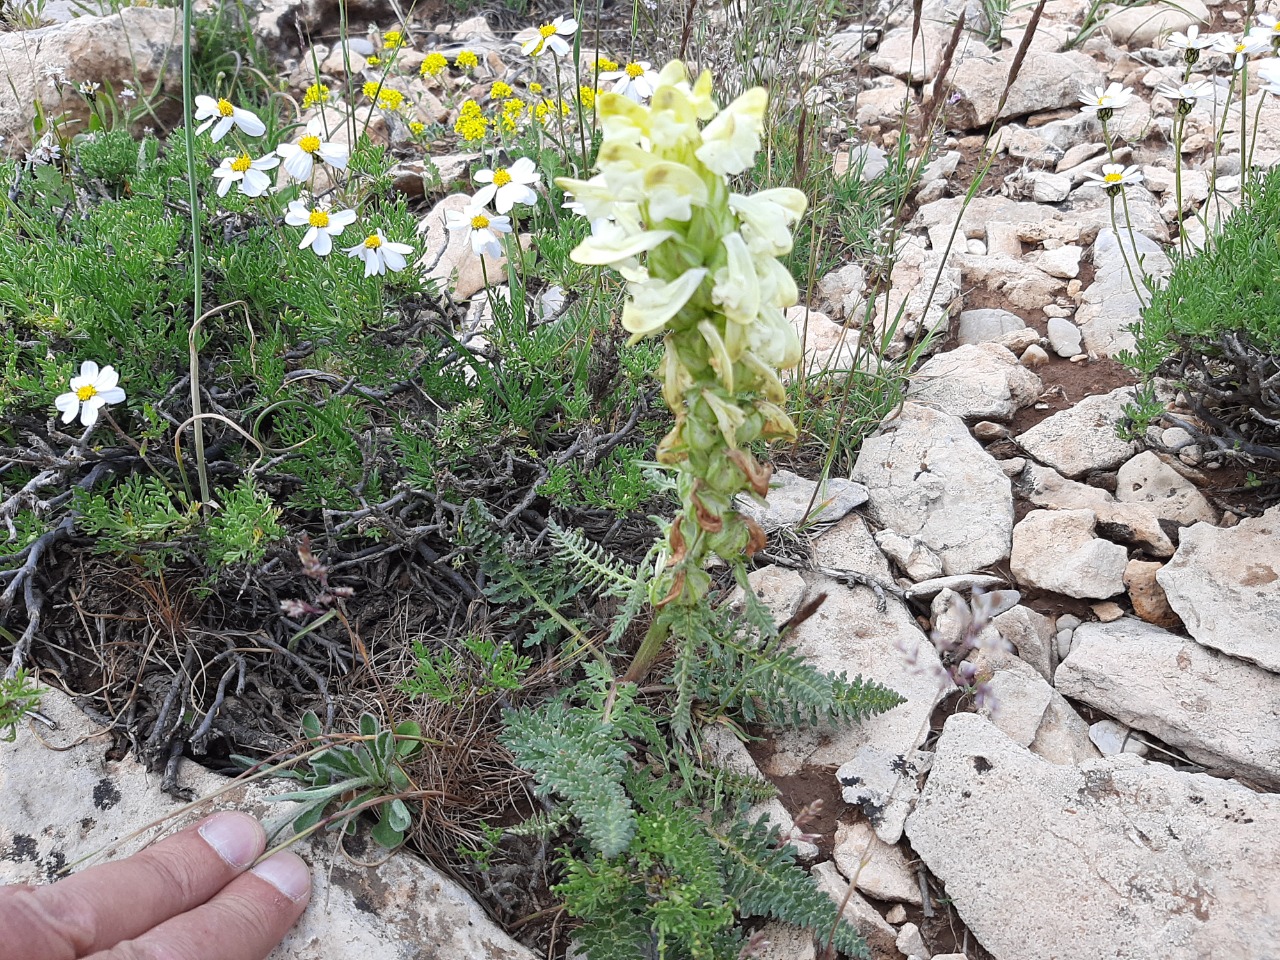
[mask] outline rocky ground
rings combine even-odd
[[[1089,10],[1084,0],[1049,0],[1021,75],[1000,110],[1001,91],[1031,8],[1012,9],[996,52],[968,33],[959,45],[944,123],[949,135],[914,196],[886,305],[874,304],[872,327],[904,308],[892,353],[924,329],[937,331],[939,348],[914,372],[908,402],[863,446],[851,478],[842,480],[814,546],[817,569],[761,568],[752,582],[782,618],[821,592],[827,600],[796,632],[797,646],[824,667],[869,676],[902,692],[907,703],[854,729],[794,733],[747,749],[730,737],[710,741],[720,762],[781,786],[770,812],[785,824],[814,798],[827,801],[803,853],[836,899],[855,883],[847,908],[878,960],[1259,958],[1280,957],[1280,584],[1280,506],[1264,510],[1223,492],[1240,480],[1212,467],[1187,432],[1169,428],[1132,444],[1114,433],[1134,383],[1112,356],[1130,346],[1140,304],[1120,255],[1121,243],[1156,281],[1170,271],[1166,247],[1180,235],[1195,244],[1238,202],[1241,165],[1227,121],[1226,153],[1210,157],[1214,103],[1199,103],[1188,119],[1181,209],[1174,197],[1171,105],[1154,88],[1181,75],[1180,59],[1159,38],[1194,23],[1239,30],[1243,6],[1194,0],[1117,11],[1077,50],[1062,52]],[[113,761],[93,739],[55,755],[25,733],[0,772],[0,880],[38,879],[154,812],[106,803],[102,797],[153,795],[129,761]],[[845,156],[871,165],[895,140],[903,111],[919,116],[960,6],[929,1],[914,49],[908,11],[849,28],[801,52],[802,68],[824,76],[820,97],[856,122]],[[330,937],[307,928],[279,957],[403,956],[402,937],[439,945],[421,956],[524,956],[523,950],[458,904],[465,895],[417,863],[411,880],[338,872],[329,913],[347,912],[372,932]],[[0,64],[22,95],[0,107],[0,134],[22,139],[22,104],[49,95],[37,69],[88,62],[79,44],[108,44],[110,30],[130,34],[142,76],[174,84],[173,11],[128,7],[121,16],[45,28],[39,68],[27,57],[33,35],[0,34]],[[851,356],[869,293],[862,269],[850,265],[822,279],[813,303],[794,309],[812,368]],[[1119,80],[1139,95],[1112,120],[1120,162],[1138,164],[1146,177],[1126,194],[1134,235],[1113,230],[1108,197],[1086,174],[1110,161],[1096,121],[1076,108],[1081,89]],[[433,271],[484,312],[481,272],[445,239],[446,198],[423,217]],[[515,61],[512,42],[474,21],[444,34],[489,49],[492,73]],[[961,210],[976,154],[990,126],[1002,150],[976,201]],[[1254,165],[1280,161],[1280,106],[1264,99]],[[956,654],[967,654],[985,695],[981,706],[948,691]],[[778,957],[815,957],[814,945],[772,930]],[[71,743],[83,721],[45,702],[65,726],[44,738]],[[793,477],[771,500],[808,501],[806,481]],[[968,622],[974,589],[987,590],[988,624]],[[257,29],[281,37],[281,11],[271,7]],[[57,821],[37,813],[57,785]],[[851,585],[843,570],[874,578],[882,589]],[[436,159],[446,180],[465,158]],[[122,66],[103,53],[95,77]],[[412,892],[448,889],[448,904]],[[424,914],[405,919],[408,896]],[[404,168],[407,188],[422,169]]]

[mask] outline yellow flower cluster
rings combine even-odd
[[[510,98],[503,101],[502,106],[502,111],[499,123],[503,130],[508,133],[514,133],[518,130],[521,120],[525,117],[527,105],[524,101],[518,98]]]
[[[366,57],[366,66],[371,67],[377,67],[381,65],[382,61],[380,57],[376,55],[371,55]]]
[[[455,132],[466,141],[473,142],[483,140],[486,135],[489,121],[483,114],[479,105],[474,99],[468,99],[461,105],[458,118],[454,126]]]
[[[490,99],[496,102],[511,97],[514,92],[512,86],[501,80],[497,80],[491,86],[489,93]]]
[[[408,122],[408,127],[412,136],[419,137],[426,131],[426,124],[417,120]]]
[[[362,87],[362,93],[365,98],[369,100],[376,100],[379,95],[381,84],[377,81],[370,80],[364,83]]]
[[[383,37],[383,48],[389,50],[395,50],[403,47],[406,43],[406,38],[402,31],[393,29],[386,32]]]
[[[304,95],[302,107],[306,109],[321,104],[329,102],[330,96],[330,90],[328,86],[324,84],[317,83],[308,87]]]
[[[601,55],[596,62],[596,68],[597,72],[608,72],[617,71],[619,67],[619,63]]]
[[[536,96],[541,94],[544,88],[542,84],[537,82],[530,82],[527,87],[529,93]]]
[[[377,103],[380,108],[387,110],[398,110],[403,104],[405,99],[403,93],[397,90],[384,87],[378,97]]]
[[[425,56],[420,69],[420,74],[425,77],[436,77],[446,69],[448,65],[447,58],[442,54],[438,52],[433,52]]]
[[[549,122],[557,108],[557,102],[547,97],[534,106],[534,117],[544,125]],[[564,117],[569,117],[571,110],[570,105],[562,99],[559,103],[560,114]]]
[[[578,101],[582,110],[586,111],[594,109],[596,97],[602,92],[595,88],[585,85],[579,86],[578,97]]]
[[[469,50],[464,49],[458,53],[455,59],[455,67],[465,70],[474,69],[478,66],[478,59],[475,53]]]

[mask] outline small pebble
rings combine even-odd
[[[1144,756],[1148,751],[1147,744],[1133,736],[1130,728],[1113,720],[1101,720],[1089,726],[1089,738],[1104,756],[1114,756],[1123,753],[1128,753]]]
[[[1179,427],[1164,429],[1161,434],[1161,440],[1162,444],[1172,450],[1177,451],[1193,443],[1194,439],[1190,433],[1184,429]]]
[[[1049,362],[1049,357],[1046,351],[1037,344],[1032,344],[1025,349],[1020,358],[1021,363],[1028,368],[1033,369],[1043,366]]]
[[[1068,614],[1064,614],[1057,619],[1056,626],[1058,630],[1073,630],[1080,625],[1083,621],[1074,615]]]
[[[1191,466],[1198,466],[1203,463],[1204,458],[1201,446],[1198,444],[1191,444],[1181,449],[1178,453],[1179,459],[1184,463]]]
[[[895,944],[900,952],[909,956],[928,956],[929,952],[925,946],[918,927],[911,923],[906,923],[900,928]]]
[[[1101,622],[1106,623],[1114,622],[1124,616],[1124,611],[1122,607],[1113,601],[1104,601],[1092,605],[1091,609]]]
[[[996,461],[1006,476],[1013,477],[1020,475],[1025,470],[1027,462],[1025,458],[1017,457],[1011,459]]]
[[[896,925],[904,923],[907,917],[907,913],[904,907],[900,904],[896,904],[887,911],[885,919],[891,924]]]
[[[981,239],[973,238],[966,241],[966,248],[969,254],[979,256],[985,256],[987,252],[986,244]]]
[[[972,428],[974,436],[979,440],[986,442],[1011,437],[1011,432],[1007,426],[989,421],[980,421]]]

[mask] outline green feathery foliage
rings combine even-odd
[[[843,920],[837,922],[837,907],[830,898],[816,887],[808,873],[794,863],[794,852],[790,846],[779,843],[779,831],[762,817],[753,824],[740,821],[732,823],[727,830],[715,834],[722,850],[726,876],[726,887],[743,916],[767,916],[816,931],[825,938],[834,929],[834,945],[840,951],[852,957],[869,957],[865,943],[857,932]]]

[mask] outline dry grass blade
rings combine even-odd
[[[1019,75],[1046,4],[1046,0],[1039,0],[1028,22],[1012,62],[1009,75],[999,101],[992,121],[993,125],[998,121],[1006,104],[1009,92],[1016,81]]]
[[[954,25],[953,31],[943,52],[938,72],[931,90],[922,125],[922,135],[927,139],[928,133],[939,110],[948,75],[966,23],[966,11],[962,9]]]
[[[920,34],[922,26],[923,10],[923,0],[912,0],[912,47]]]

